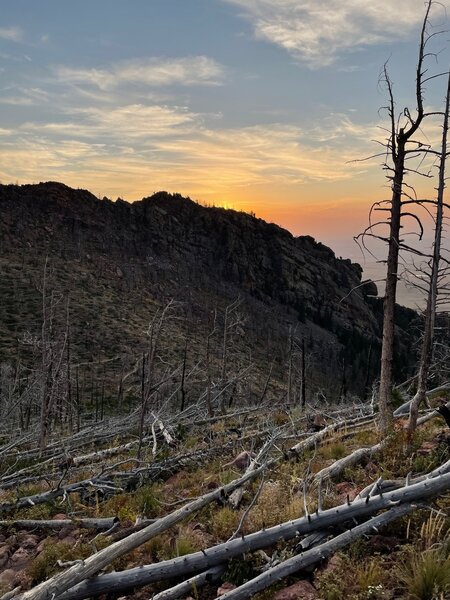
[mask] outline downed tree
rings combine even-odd
[[[288,576],[293,574],[306,567],[317,563],[333,554],[340,549],[362,536],[387,524],[396,519],[406,515],[416,508],[414,504],[409,503],[392,508],[384,513],[350,529],[326,542],[278,564],[255,578],[221,596],[222,600],[243,600],[253,597],[256,593],[265,589]]]
[[[322,469],[314,475],[314,481],[320,481],[328,478],[332,479],[338,477],[344,470],[357,464],[361,461],[368,458],[386,446],[388,439],[388,438],[370,447],[359,448],[350,454],[340,459],[335,461],[329,466]]]
[[[373,423],[374,417],[365,415],[365,416],[347,420],[348,419],[339,420],[333,423],[290,448],[289,452],[293,455],[297,456],[304,452],[305,452],[314,448],[331,434],[344,429],[351,429],[363,427]]]
[[[84,480],[63,486],[59,486],[52,490],[20,498],[16,502],[0,504],[0,515],[7,514],[23,508],[28,508],[51,501],[61,496],[65,497],[71,493],[78,493],[85,490],[106,491],[124,491],[116,486],[110,479],[96,477],[93,478]]]
[[[0,528],[3,527],[7,528],[12,527],[29,530],[39,529],[50,530],[56,530],[68,527],[76,527],[84,529],[92,529],[100,531],[107,531],[113,528],[114,525],[118,525],[120,521],[118,517],[110,517],[106,518],[79,518],[65,519],[43,520],[0,520]]]
[[[392,480],[384,480],[380,479],[374,484],[372,484],[363,489],[358,495],[359,498],[365,498],[370,495],[372,496],[401,488],[405,484],[401,479]],[[418,476],[412,479],[411,480],[409,474],[406,479],[407,484],[409,485],[418,483],[430,478],[444,474],[450,473],[450,459],[448,461],[433,471],[427,474]]]
[[[218,580],[225,570],[225,566],[220,565],[220,566],[211,568],[204,572],[194,576],[184,581],[153,596],[151,600],[177,600],[182,597],[196,592],[198,588]]]
[[[123,571],[102,575],[83,581],[77,585],[65,587],[68,591],[60,595],[60,600],[81,600],[88,597],[115,592],[120,592],[177,576],[184,576],[218,566],[234,557],[273,545],[281,540],[286,540],[335,527],[341,527],[355,519],[366,518],[386,509],[390,509],[400,505],[421,502],[438,496],[450,490],[450,473],[441,474],[439,469],[433,472],[424,480],[387,493],[357,499],[327,510],[321,510],[320,505],[316,512],[291,521],[238,538],[232,539],[225,543],[192,554],[161,562]],[[56,591],[62,588],[53,586],[51,580],[20,596],[24,600],[39,598],[51,598],[52,592],[58,598]],[[94,560],[100,553],[86,560],[85,562]],[[116,551],[109,562],[118,556]],[[103,567],[109,564],[102,560]],[[120,544],[128,542],[126,537]],[[53,579],[62,578],[64,573]]]
[[[219,488],[192,501],[145,528],[132,534],[124,539],[116,542],[68,569],[19,596],[23,600],[45,600],[55,598],[84,580],[94,575],[113,561],[160,534],[203,507],[214,501],[225,497],[242,484],[256,477],[266,469],[266,465],[263,465],[251,473],[246,474],[224,486]]]

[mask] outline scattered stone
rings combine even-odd
[[[0,573],[0,585],[7,587],[11,589],[13,588],[16,580],[17,573],[12,569],[7,569]]]
[[[21,546],[27,550],[33,550],[38,546],[39,540],[38,536],[32,534],[28,534],[21,542]]]
[[[17,570],[21,569],[25,569],[29,565],[30,559],[30,553],[24,548],[19,548],[11,557],[10,561],[11,565]]]
[[[20,543],[19,545],[18,536],[15,534],[14,534],[10,536],[4,541],[12,548],[16,548],[19,547]]]
[[[346,502],[348,496],[348,498],[351,502],[355,499],[359,492],[359,489],[349,482],[343,482],[336,485],[336,490],[338,493],[338,499],[340,503]]]
[[[67,518],[66,514],[62,513],[58,513],[52,517],[52,520],[66,520]]]
[[[336,554],[330,557],[323,566],[322,566],[317,570],[321,573],[332,573],[338,571],[339,569],[342,565],[342,557]]]
[[[74,539],[75,541],[75,537],[70,534],[72,534],[71,527],[64,527],[58,532],[57,536],[59,540],[63,541],[70,540],[66,543],[72,543],[71,540]]]
[[[288,587],[278,591],[274,596],[274,600],[317,600],[320,598],[319,594],[312,584],[305,580],[302,580]]]
[[[217,593],[217,597],[219,597],[232,590],[236,589],[235,585],[229,582],[223,582],[221,586],[218,588]]]
[[[10,554],[10,550],[9,546],[5,544],[0,546],[0,569],[4,567],[7,563],[9,559]]]

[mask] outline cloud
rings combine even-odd
[[[269,183],[284,183],[297,184],[312,180],[320,181],[348,179],[354,175],[355,169],[345,163],[345,157],[340,150],[336,152],[331,148],[310,145],[307,133],[294,126],[274,124],[229,129],[215,130],[204,129],[195,137],[185,140],[181,144],[176,140],[160,140],[159,149],[186,164],[200,177],[200,173],[214,173],[214,185],[223,192],[227,186],[244,186]]]
[[[30,106],[34,104],[34,102],[31,98],[16,96],[5,96],[1,97],[0,95],[0,104],[12,105],[17,106]]]
[[[23,32],[21,28],[16,26],[11,26],[9,27],[0,27],[0,39],[16,42],[21,42],[23,39]]]
[[[198,85],[216,85],[220,83],[224,75],[223,67],[213,59],[203,56],[194,57],[135,59],[119,62],[105,69],[82,69],[59,66],[54,67],[54,71],[59,81],[63,83],[81,84],[95,86],[103,90],[108,90],[127,84],[138,84],[155,87],[167,86],[176,84],[185,86]]]
[[[297,189],[304,184],[347,181],[362,171],[361,165],[347,164],[348,160],[355,157],[357,144],[362,145],[358,128],[354,131],[347,121],[342,126],[348,143],[336,147],[327,143],[317,143],[308,131],[292,125],[278,124],[212,129],[205,124],[206,116],[189,112],[185,109],[161,106],[128,105],[110,110],[84,109],[69,115],[71,119],[44,123],[24,123],[13,136],[5,137],[0,152],[1,180],[31,181],[57,179],[75,186],[87,187],[102,195],[138,198],[160,189],[169,189],[205,199],[235,198],[262,189]]]
[[[60,137],[76,139],[80,138],[107,142],[116,141],[122,144],[141,144],[152,143],[157,138],[173,135],[180,135],[189,133],[199,119],[199,116],[183,108],[152,105],[133,104],[111,108],[95,108],[75,109],[66,113],[61,120],[41,123],[37,122],[26,122],[20,126],[20,131],[46,135],[56,135]]]
[[[297,60],[312,68],[318,68],[330,65],[343,52],[375,44],[398,40],[407,37],[423,18],[424,14],[423,0],[338,0],[222,0],[241,9],[241,14],[251,22],[257,38],[271,42],[283,48]]]

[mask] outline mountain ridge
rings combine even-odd
[[[121,200],[99,199],[86,190],[75,190],[56,181],[38,184],[0,186],[0,252],[4,259],[2,265],[3,279],[17,288],[18,275],[32,272],[39,281],[37,262],[43,265],[46,259],[58,264],[69,273],[55,278],[57,287],[73,291],[84,279],[92,306],[88,320],[91,328],[89,345],[104,349],[99,354],[108,355],[103,343],[102,325],[95,324],[95,303],[103,304],[103,297],[112,297],[111,306],[121,302],[126,315],[136,313],[132,300],[133,295],[145,294],[148,301],[160,304],[170,298],[193,305],[199,320],[205,324],[214,308],[241,296],[248,308],[253,343],[261,346],[260,335],[269,335],[264,328],[277,330],[272,337],[279,339],[286,337],[289,327],[296,328],[299,338],[308,336],[313,347],[310,353],[313,372],[328,355],[336,377],[341,378],[340,370],[347,371],[351,389],[361,392],[361,387],[375,377],[374,359],[379,351],[381,327],[381,300],[376,298],[376,285],[370,281],[361,287],[362,268],[357,263],[337,258],[332,250],[308,236],[295,237],[288,231],[248,214],[221,208],[202,206],[180,195],[161,192],[131,203]],[[398,373],[407,371],[406,349],[411,346],[411,325],[416,317],[413,311],[399,307],[399,321],[403,342],[398,349]],[[38,331],[38,327],[23,317],[11,325],[2,327],[2,340],[21,338],[24,330]],[[20,300],[11,299],[3,305],[10,318]],[[6,264],[8,257],[24,266],[11,273]],[[128,339],[122,331],[121,336],[126,346],[134,347],[134,334]],[[14,356],[15,352],[10,342],[8,355]],[[326,378],[328,387],[333,377],[331,371]],[[111,318],[108,327],[119,326]],[[87,301],[80,302],[80,314]],[[314,351],[314,343],[322,348]]]

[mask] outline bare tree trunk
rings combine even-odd
[[[185,384],[186,374],[187,358],[187,354],[189,339],[189,332],[186,332],[186,336],[183,354],[182,372],[181,376],[180,389],[181,402],[180,407],[180,412],[184,412],[186,401],[186,393]]]
[[[300,405],[303,410],[306,404],[306,366],[305,368],[306,363],[305,352],[305,341],[303,337],[301,348],[301,377],[300,400]]]
[[[292,399],[292,381],[293,359],[293,338],[292,325],[289,328],[289,347],[288,370],[287,394],[287,405],[290,406]]]
[[[214,410],[212,404],[212,385],[211,362],[211,340],[216,332],[216,311],[214,311],[214,320],[212,329],[210,333],[208,334],[206,344],[206,355],[205,359],[206,365],[207,387],[206,396],[206,403],[209,417],[211,418],[214,417]]]
[[[441,255],[445,181],[445,175],[447,151],[447,143],[449,123],[450,97],[450,75],[449,73],[443,126],[442,143],[439,170],[439,179],[437,197],[434,246],[431,264],[431,271],[425,316],[425,320],[418,377],[417,391],[411,402],[407,436],[407,449],[410,449],[417,422],[419,407],[426,399],[427,383],[432,357],[438,288],[439,271]]]
[[[399,240],[401,217],[401,199],[404,173],[405,145],[403,138],[399,139],[398,158],[395,165],[395,173],[391,205],[389,243],[389,247],[383,315],[382,351],[379,396],[380,422],[380,429],[385,434],[390,426],[393,418],[391,409],[392,401],[394,347],[395,333],[395,309],[398,274]]]
[[[424,19],[422,25],[418,61],[416,71],[416,92],[417,112],[414,120],[407,108],[403,111],[407,121],[407,127],[397,128],[397,120],[392,85],[385,64],[384,73],[389,95],[389,102],[388,111],[391,128],[388,150],[393,161],[392,194],[389,212],[389,223],[388,252],[383,324],[381,366],[379,396],[379,404],[380,416],[379,423],[381,432],[385,435],[391,426],[393,418],[392,411],[393,368],[395,331],[395,310],[398,274],[398,267],[399,251],[401,244],[400,235],[402,212],[402,200],[405,171],[405,162],[408,154],[407,145],[414,134],[420,127],[425,115],[423,105],[423,65],[426,43],[430,39],[426,32],[430,12],[433,0],[428,0]]]

